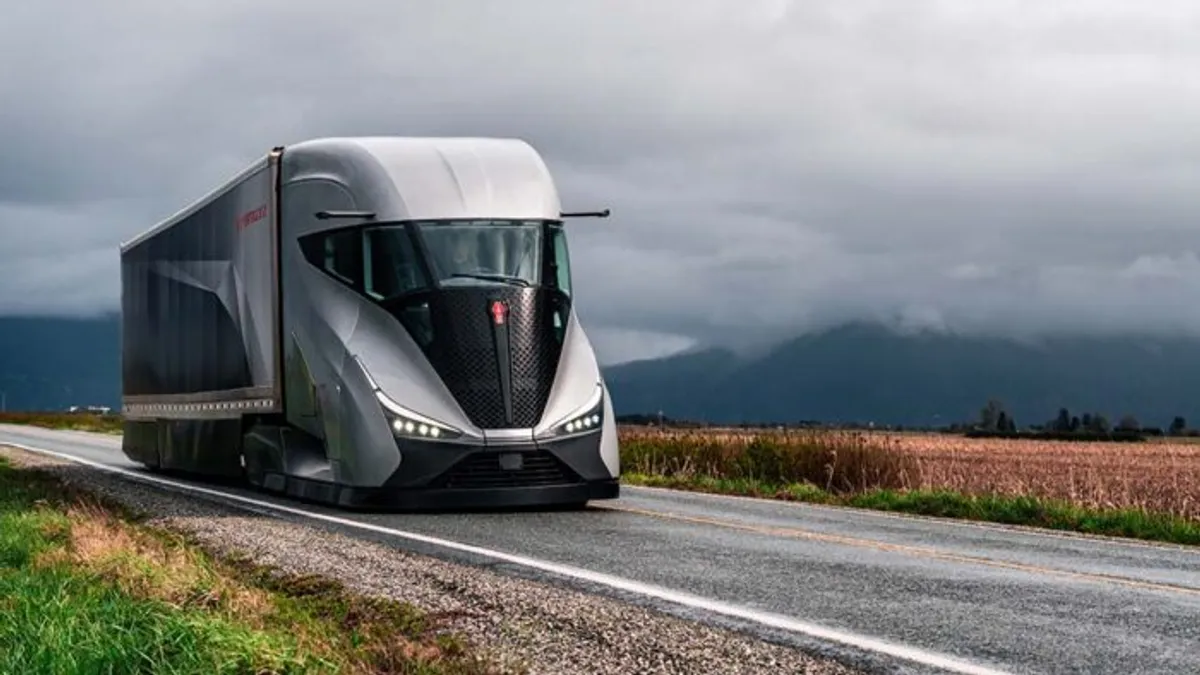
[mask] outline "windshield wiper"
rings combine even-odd
[[[452,278],[472,278],[490,281],[495,281],[525,287],[529,287],[531,283],[520,277],[496,274],[495,275],[489,274],[455,273],[450,275]]]

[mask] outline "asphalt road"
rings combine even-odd
[[[315,507],[235,488],[207,485],[226,494],[323,518],[317,525],[448,558],[533,576],[556,577],[558,567],[568,571],[562,580],[703,620],[737,626],[771,639],[829,647],[826,653],[883,656],[867,663],[904,672],[935,672],[938,657],[966,663],[950,670],[1025,673],[1200,673],[1200,550],[830,508],[626,487],[620,500],[599,503],[585,512],[409,515],[360,514]],[[0,442],[30,446],[129,471],[138,470],[120,454],[118,437],[0,425]],[[581,571],[609,576],[592,579]]]

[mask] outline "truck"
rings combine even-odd
[[[619,450],[612,403],[595,353],[576,313],[565,222],[571,217],[608,216],[609,212],[563,213],[554,179],[541,156],[526,141],[510,138],[373,136],[318,138],[273,148],[228,181],[120,247],[123,453],[150,470],[243,480],[256,488],[345,508],[483,508],[525,506],[575,506],[619,496]]]

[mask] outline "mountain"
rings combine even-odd
[[[719,349],[661,359],[628,363],[607,369],[606,376],[618,414],[658,413],[677,419],[700,419],[721,423],[815,420],[841,422],[936,426],[975,420],[989,399],[997,399],[1020,426],[1046,423],[1064,406],[1073,414],[1098,411],[1113,423],[1130,413],[1144,425],[1167,427],[1175,415],[1200,419],[1200,397],[1192,384],[1200,381],[1200,339],[1125,335],[1052,337],[1029,343],[1003,339],[936,333],[899,334],[879,325],[851,324],[794,339],[754,359],[743,359]]]
[[[826,331],[802,336],[748,359],[719,348],[609,367],[605,371],[618,414],[663,413],[670,418],[699,419],[722,423],[811,420],[928,426],[975,420],[989,399],[998,399],[1019,426],[1046,423],[1064,406],[1073,414],[1099,411],[1115,423],[1127,413],[1149,426],[1167,427],[1176,414],[1200,421],[1200,397],[1192,384],[1200,381],[1200,338],[1084,335],[1046,338],[1034,343],[932,332],[900,334],[878,325],[849,324]],[[120,405],[119,319],[111,315],[92,319],[0,317],[0,388],[9,409],[63,409],[73,405]]]
[[[7,410],[61,410],[74,406],[100,405],[119,408],[120,382],[119,319],[115,314],[85,319],[47,317],[0,317],[0,392]]]

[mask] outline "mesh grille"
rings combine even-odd
[[[534,427],[540,419],[554,380],[561,351],[561,346],[554,337],[553,320],[549,299],[546,295],[527,292],[521,295],[521,303],[514,302],[510,303],[510,349],[512,361],[512,390],[514,423],[518,427]]]
[[[449,289],[436,293],[430,301],[434,339],[424,350],[431,363],[472,422],[482,428],[533,427],[539,421],[552,385],[561,349],[554,333],[548,292],[535,289],[505,288],[469,289]],[[500,379],[500,359],[497,354],[488,306],[493,298],[507,302],[514,420],[511,425],[506,422]]]
[[[581,478],[546,451],[522,453],[522,466],[518,469],[506,469],[501,467],[500,458],[502,453],[492,452],[477,453],[466,457],[435,481],[435,486],[440,488],[477,489],[573,484],[581,482]]]

